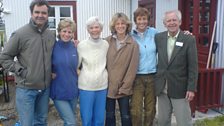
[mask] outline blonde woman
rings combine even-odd
[[[77,49],[74,45],[73,41],[72,41],[75,30],[76,27],[74,22],[72,20],[68,19],[64,19],[59,22],[58,27],[58,41],[55,43],[52,55],[52,64],[53,78],[51,84],[50,97],[54,102],[54,104],[60,116],[64,122],[64,126],[76,126],[76,118],[75,114],[77,102],[78,94],[78,85],[77,87],[78,80],[78,76],[76,71],[78,63],[78,60]]]
[[[112,18],[111,22],[110,23],[110,28],[112,35],[106,38],[109,43],[109,48],[107,56],[107,67],[109,75],[109,83],[107,99],[106,106],[106,126],[115,126],[116,124],[115,113],[115,109],[116,101],[118,101],[121,118],[121,122],[122,126],[130,126],[132,125],[131,121],[129,105],[129,99],[133,92],[133,88],[132,88],[135,77],[137,71],[139,56],[139,52],[138,45],[133,39],[130,34],[130,33],[132,26],[131,22],[128,18],[124,13],[116,13]]]

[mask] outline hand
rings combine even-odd
[[[118,90],[118,94],[121,95],[123,93],[120,91],[120,87]]]
[[[56,78],[56,73],[51,73],[51,78],[54,79]]]
[[[74,44],[74,45],[76,48],[79,43],[79,40],[72,40]]]
[[[122,92],[118,91],[118,94],[120,95],[124,94]]]
[[[81,71],[80,69],[77,69],[77,74],[79,75]]]
[[[186,96],[185,98],[189,101],[192,101],[195,95],[196,94],[192,91],[187,91]]]
[[[118,90],[118,94],[121,95],[129,95],[127,94],[126,93],[124,90],[122,90],[121,86]]]
[[[183,31],[185,35],[193,35],[190,31],[186,30],[184,31]]]

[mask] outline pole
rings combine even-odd
[[[208,69],[210,64],[211,55],[213,46],[214,38],[216,27],[216,20],[214,23],[212,36],[210,44],[209,54],[208,57],[206,69]]]

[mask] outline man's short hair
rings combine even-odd
[[[33,13],[33,10],[35,5],[40,6],[46,5],[48,9],[48,14],[50,10],[50,6],[49,3],[45,0],[33,0],[30,5],[30,12]]]
[[[179,20],[180,22],[182,19],[182,15],[180,11],[178,10],[169,10],[171,11],[167,11],[164,13],[163,22],[164,24],[166,20],[166,15],[172,13],[174,13],[177,17]]]

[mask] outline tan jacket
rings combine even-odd
[[[116,39],[111,36],[107,37],[107,39],[109,43],[109,49],[107,55],[107,67],[109,79],[108,96],[110,98],[118,98],[130,95],[132,95],[133,91],[133,82],[135,78],[138,66],[139,56],[139,51],[138,44],[133,40],[134,39],[130,36],[129,35],[125,42],[125,45],[118,50],[117,51]]]

